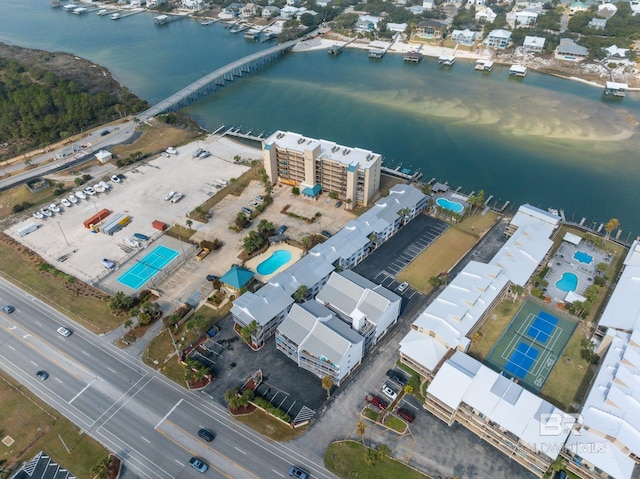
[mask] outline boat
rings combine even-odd
[[[85,7],[79,7],[75,9],[74,8],[73,13],[77,15],[81,15],[87,13],[88,9]]]
[[[207,26],[212,24],[216,22],[215,21],[211,19],[207,19],[200,22],[201,25],[203,26]]]
[[[100,181],[99,184],[99,185],[103,187],[105,191],[110,189],[111,188],[109,184],[108,183],[104,181]]]
[[[75,193],[75,196],[79,199],[86,199],[87,197],[84,192],[80,191],[79,191]]]
[[[78,9],[77,5],[70,3],[62,6],[63,10],[67,11],[68,12],[73,12],[77,7]]]
[[[105,188],[100,184],[95,184],[92,188],[96,191],[94,192],[100,193],[105,192]]]
[[[78,201],[78,197],[72,194],[73,195],[68,196],[67,200],[72,204],[76,204]]]
[[[103,16],[108,14],[108,9],[100,9],[97,13],[97,15]]]
[[[134,237],[142,241],[148,241],[149,239],[150,238],[146,235],[139,233],[134,233]]]
[[[450,66],[454,65],[456,60],[454,56],[450,55],[441,55],[438,60],[438,63],[443,65],[446,66]]]
[[[121,17],[120,13],[113,13],[110,17],[111,20],[117,20],[121,18]]]
[[[59,202],[65,207],[71,207],[72,205],[70,201],[66,198],[64,198]]]
[[[33,213],[33,217],[37,219],[43,219],[44,217],[43,213],[40,211],[36,211]]]
[[[47,208],[51,211],[56,213],[60,212],[60,208],[54,203],[51,203]]]
[[[140,247],[140,246],[139,242],[131,238],[126,237],[125,239],[124,237],[124,242],[129,246],[136,248]]]
[[[40,211],[44,216],[48,217],[52,217],[53,215],[53,213],[49,210],[47,208],[42,208]]]

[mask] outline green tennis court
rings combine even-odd
[[[577,326],[576,322],[553,313],[532,301],[527,300],[516,314],[507,328],[502,334],[487,356],[485,362],[489,366],[508,377],[514,378],[528,389],[534,392],[540,391]]]

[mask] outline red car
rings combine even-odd
[[[369,403],[375,406],[379,409],[382,410],[387,408],[388,407],[388,403],[379,397],[374,395],[367,395],[365,399]]]
[[[410,423],[414,422],[415,416],[413,413],[408,410],[404,408],[399,408],[397,411],[398,416]]]

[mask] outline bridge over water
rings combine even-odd
[[[295,39],[244,57],[216,70],[201,78],[147,110],[137,115],[138,120],[145,122],[151,118],[160,114],[181,109],[225,87],[227,83],[233,82],[235,79],[257,71],[292,48],[301,39]]]

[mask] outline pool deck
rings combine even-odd
[[[549,262],[550,269],[545,278],[549,283],[545,295],[549,297],[554,303],[563,302],[568,293],[559,289],[555,285],[562,277],[563,273],[568,272],[574,273],[578,279],[578,284],[575,293],[583,295],[587,288],[593,284],[594,278],[597,274],[597,265],[603,262],[610,263],[612,258],[608,256],[606,252],[599,249],[592,244],[581,241],[579,245],[574,245],[565,241],[564,240]],[[580,262],[573,257],[577,250],[587,253],[593,257],[592,263],[588,264]]]
[[[244,266],[254,272],[255,272],[255,279],[261,282],[265,283],[272,277],[296,262],[303,256],[303,250],[283,242],[277,244],[273,244],[263,253],[245,262]],[[257,266],[263,261],[270,257],[275,250],[285,250],[291,253],[292,257],[289,261],[272,273],[268,275],[262,275],[257,272]]]

